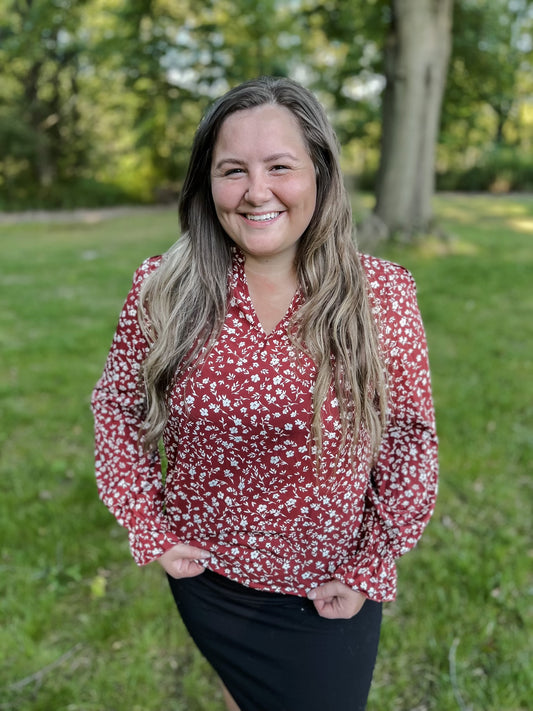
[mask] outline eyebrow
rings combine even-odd
[[[263,160],[264,163],[268,163],[279,160],[284,158],[288,158],[293,161],[298,161],[297,157],[292,154],[288,152],[281,152],[270,155]],[[223,158],[215,164],[215,169],[220,169],[225,163],[242,166],[246,162],[235,158],[227,157],[229,158]]]

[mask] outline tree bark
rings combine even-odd
[[[453,0],[391,0],[391,22],[385,48],[385,63],[386,87],[384,91],[380,164],[376,189],[375,216],[386,226],[389,235],[400,234],[405,240],[429,229],[433,218],[432,199],[435,188],[435,154],[439,128],[441,109],[451,47],[452,10]]]

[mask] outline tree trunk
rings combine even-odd
[[[43,123],[46,117],[39,95],[39,83],[43,68],[43,61],[39,59],[33,62],[24,79],[24,93],[28,127],[32,130],[34,137],[34,154],[32,158],[32,175],[34,182],[38,185],[47,187],[53,182],[54,172],[49,143],[46,132],[43,128]]]
[[[387,82],[384,94],[380,167],[377,180],[375,215],[386,226],[389,235],[399,234],[405,239],[410,239],[415,234],[429,229],[432,221],[432,199],[435,187],[435,153],[440,121],[441,108],[451,46],[452,8],[453,0],[391,0],[391,22],[385,49],[385,73]]]

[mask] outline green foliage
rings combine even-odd
[[[0,186],[14,179],[20,183],[26,182],[32,186],[48,186],[54,182],[68,179],[87,163],[88,135],[82,135],[78,100],[80,67],[82,48],[75,37],[86,2],[25,0],[21,2],[10,2],[4,11],[0,28],[0,64],[3,68],[0,111],[0,144],[4,150],[1,154],[14,158],[22,156],[26,159],[17,163],[0,162]]]
[[[455,4],[454,18],[453,49],[443,111],[443,132],[450,155],[448,160],[457,170],[470,167],[467,162],[472,160],[472,147],[479,147],[478,155],[488,152],[498,146],[526,141],[524,148],[528,145],[526,132],[531,136],[531,119],[524,124],[521,109],[528,104],[533,88],[531,77],[533,58],[533,44],[530,37],[533,27],[533,7],[528,0],[491,0],[490,4],[483,0],[463,0]]]
[[[1,225],[2,267],[0,278],[0,519],[3,525],[0,540],[0,711],[222,711],[223,705],[214,676],[185,635],[159,567],[136,569],[128,553],[125,534],[97,499],[93,473],[92,422],[88,406],[90,392],[101,371],[119,311],[137,265],[144,257],[164,251],[178,235],[175,210],[142,212],[106,221],[60,222]],[[411,249],[389,248],[386,254],[414,272],[429,341],[441,450],[441,488],[436,513],[417,549],[399,562],[399,601],[386,605],[382,644],[368,711],[455,711],[458,707],[478,711],[521,711],[529,707],[533,692],[533,674],[528,660],[532,589],[530,540],[533,409],[533,294],[531,290],[533,205],[531,197],[442,197],[435,204],[449,241],[429,240]]]
[[[55,182],[48,186],[36,186],[32,193],[31,205],[32,209],[70,209],[82,207],[100,207],[141,203],[143,196],[141,189],[131,191],[115,183],[107,183],[88,178],[81,178],[66,182]],[[0,194],[0,210],[24,210],[28,207],[26,186],[18,181],[12,181],[4,194]]]
[[[512,148],[497,148],[485,155],[472,167],[461,170],[453,169],[437,175],[437,185],[439,190],[505,192],[514,191],[533,192],[533,164],[529,155]]]
[[[347,173],[371,187],[379,156],[381,96],[384,83],[383,48],[391,11],[391,0],[291,0],[285,3],[278,0],[132,0],[125,3],[118,0],[7,0],[0,12],[0,210],[28,207],[93,204],[98,188],[85,193],[85,183],[102,184],[102,205],[114,194],[116,200],[158,201],[159,197],[178,195],[196,125],[209,102],[230,86],[263,73],[295,77],[314,90],[325,104],[344,147]],[[528,100],[532,92],[531,3],[526,0],[459,0],[455,3],[454,48],[445,100],[439,154],[440,172],[456,175],[469,170],[465,182],[480,191],[487,184],[483,174],[470,168],[488,159],[495,146],[516,148],[518,155],[530,153],[533,118]]]

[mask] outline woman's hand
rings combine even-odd
[[[331,580],[310,591],[308,595],[308,599],[312,600],[316,609],[320,616],[331,619],[348,619],[354,616],[359,612],[367,598],[363,593],[354,590],[348,586],[337,580]]]
[[[176,578],[183,578],[194,577],[204,572],[205,568],[199,561],[206,560],[211,556],[209,552],[199,548],[185,544],[177,544],[165,552],[161,557],[157,559],[160,564],[171,577]]]

